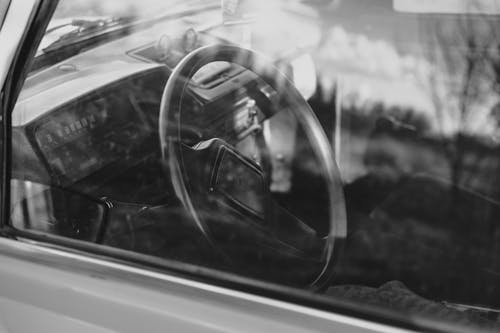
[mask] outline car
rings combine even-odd
[[[500,2],[377,0],[220,0],[125,0],[4,0],[0,5],[0,80],[2,84],[2,170],[0,238],[0,329],[4,331],[149,332],[228,332],[268,331],[303,332],[463,332],[500,331],[500,199],[498,106],[500,102]]]

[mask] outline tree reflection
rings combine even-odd
[[[422,24],[422,35],[430,37],[430,42],[426,50],[427,55],[436,70],[430,72],[427,86],[434,105],[438,129],[445,140],[443,147],[450,165],[450,179],[453,184],[471,187],[487,195],[495,195],[489,184],[479,184],[473,177],[488,171],[484,166],[488,164],[498,165],[495,150],[489,149],[497,146],[494,137],[497,127],[491,120],[495,115],[495,100],[498,101],[499,65],[499,55],[500,39],[497,30],[497,21],[486,15],[461,15],[452,20],[436,20]],[[480,154],[481,150],[492,154]]]

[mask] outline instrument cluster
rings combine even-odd
[[[43,158],[52,177],[58,182],[64,184],[73,183],[101,169],[108,167],[116,167],[116,162],[133,158],[133,152],[138,151],[147,138],[152,136],[152,125],[148,121],[142,110],[138,109],[134,100],[135,96],[139,96],[132,86],[125,84],[114,88],[107,88],[91,94],[50,113],[37,122],[31,130],[34,141]]]

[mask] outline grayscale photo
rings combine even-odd
[[[0,333],[59,332],[333,332],[338,333],[441,332],[500,332],[500,0],[0,0]]]

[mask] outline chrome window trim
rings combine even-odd
[[[0,29],[2,28],[3,24],[5,18],[9,7],[11,2],[11,0],[2,0],[4,1],[0,1]]]
[[[24,36],[30,25],[31,16],[39,1],[40,0],[26,0],[22,1],[10,1],[8,8],[5,14],[4,20],[0,30],[0,45],[2,46],[0,49],[0,81],[2,88],[5,83],[6,78],[11,68],[12,63]]]
[[[37,242],[25,239],[19,240],[0,238],[0,256],[13,257],[34,264],[44,264],[51,263],[50,267],[76,272],[86,271],[88,276],[96,279],[109,278],[138,285],[136,281],[141,281],[140,286],[149,289],[157,289],[161,286],[161,292],[168,293],[183,293],[197,291],[208,301],[223,298],[233,305],[252,306],[260,308],[266,308],[289,314],[304,315],[312,319],[309,324],[317,329],[325,326],[349,328],[363,332],[379,332],[396,333],[411,332],[411,331],[340,314],[334,313],[251,294],[180,277],[161,272],[152,271],[142,268],[104,260],[53,248],[49,248]]]

